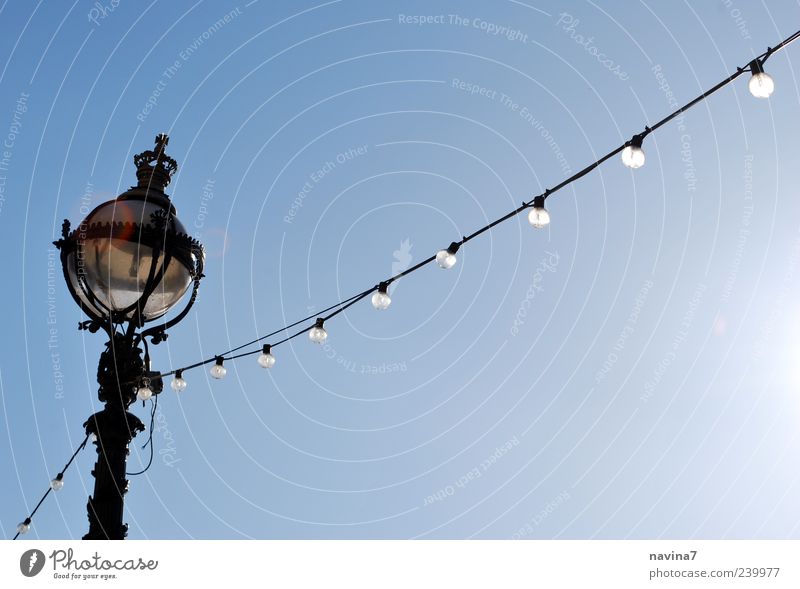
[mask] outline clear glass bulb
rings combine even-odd
[[[262,352],[257,359],[258,364],[263,368],[267,369],[271,368],[275,365],[276,361],[275,356],[270,353],[264,353]]]
[[[622,151],[621,158],[625,166],[632,169],[637,169],[644,165],[645,161],[645,154],[641,147],[629,145]]]
[[[141,386],[137,391],[137,396],[140,400],[144,401],[148,400],[152,397],[153,393],[151,389],[147,386]]]
[[[314,326],[309,332],[309,338],[312,342],[320,344],[326,340],[328,336],[327,332],[324,327]]]
[[[528,218],[529,222],[533,227],[538,229],[547,226],[550,222],[550,216],[548,211],[543,207],[535,207],[528,213]]]
[[[17,532],[21,535],[23,535],[27,533],[30,529],[30,524],[26,521],[18,524],[17,528]]]
[[[439,266],[444,269],[450,269],[456,264],[457,260],[456,256],[447,250],[440,250],[436,256],[436,261]]]
[[[98,438],[96,434],[95,433],[91,433],[89,437],[91,442],[93,443],[97,441]]]
[[[227,370],[222,364],[216,364],[210,368],[210,372],[211,376],[216,379],[221,379],[225,377]]]
[[[767,98],[774,92],[774,80],[770,75],[764,72],[759,72],[752,75],[748,84],[749,90],[754,97],[761,98]]]
[[[170,385],[173,391],[177,392],[181,392],[187,388],[188,384],[186,380],[179,376],[177,376],[171,381]]]
[[[378,291],[373,294],[371,301],[375,309],[380,310],[384,310],[388,308],[391,303],[391,299],[387,292],[382,292]]]
[[[53,491],[58,491],[62,489],[64,485],[64,483],[63,478],[57,477],[53,479],[52,479],[50,483],[50,486]]]

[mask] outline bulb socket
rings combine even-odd
[[[539,195],[541,196],[536,196],[533,200],[533,208],[538,209],[544,209],[545,207],[545,199],[544,195]]]
[[[749,67],[753,75],[760,73],[764,73],[763,63],[757,59],[754,60],[750,62]]]
[[[315,323],[314,327],[322,329],[324,328],[324,319],[322,318],[317,318],[315,322]]]
[[[223,366],[224,358],[221,356],[216,356],[215,359],[215,364],[219,366]]]
[[[629,143],[630,146],[634,147],[641,148],[643,143],[644,138],[645,134],[638,134],[633,136]]]
[[[378,284],[378,292],[382,294],[388,294],[388,290],[389,282],[385,281]]]
[[[269,344],[264,344],[262,347],[262,354],[266,355],[271,353],[271,345]]]
[[[447,250],[450,254],[455,255],[458,251],[461,245],[455,242],[451,242],[451,243],[447,248]]]

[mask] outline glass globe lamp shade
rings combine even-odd
[[[76,246],[66,253],[65,268],[70,287],[86,311],[100,317],[112,316],[116,321],[133,319],[136,315],[138,302],[149,288],[150,292],[141,311],[141,322],[151,321],[167,313],[183,296],[192,282],[198,252],[191,247],[191,241],[184,227],[174,214],[174,210],[166,197],[142,188],[134,188],[116,199],[102,204],[92,211],[71,236]]]

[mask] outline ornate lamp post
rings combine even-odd
[[[164,191],[177,167],[176,161],[165,154],[168,136],[157,135],[155,148],[134,156],[139,184],[116,198],[98,206],[71,232],[69,220],[64,221],[61,239],[54,243],[59,249],[65,279],[70,293],[89,319],[80,323],[79,328],[93,332],[104,331],[110,340],[100,358],[98,370],[99,398],[106,406],[84,424],[87,434],[94,434],[98,457],[93,473],[95,480],[94,494],[88,500],[89,531],[83,539],[124,539],[128,527],[123,522],[124,495],[127,491],[126,464],[129,443],[144,427],[143,423],[126,409],[139,397],[144,399],[161,392],[164,383],[150,370],[147,337],[154,345],[167,338],[166,330],[180,321],[193,305],[203,273],[204,255],[202,245],[190,237],[176,215],[176,210]],[[184,308],[170,320],[158,322],[145,329],[145,325],[162,318],[182,299],[191,286],[192,292]]]

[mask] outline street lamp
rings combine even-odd
[[[109,339],[98,365],[99,400],[106,405],[84,424],[88,436],[94,433],[98,456],[93,473],[95,480],[94,494],[88,500],[89,531],[83,539],[124,539],[128,527],[123,522],[124,495],[127,490],[126,465],[129,443],[144,427],[143,422],[126,410],[137,399],[137,391],[148,389],[158,395],[164,387],[160,377],[150,370],[147,337],[154,345],[166,339],[168,329],[185,317],[195,300],[203,273],[204,252],[201,244],[188,235],[164,189],[177,169],[176,161],[164,153],[169,138],[161,133],[156,137],[155,148],[134,156],[138,184],[116,198],[98,206],[71,232],[69,220],[64,221],[61,239],[53,243],[59,248],[65,280],[70,293],[89,319],[79,323],[79,328],[94,332],[103,330]],[[184,296],[191,286],[191,294],[184,308],[172,318],[143,329],[145,325],[164,317]]]

